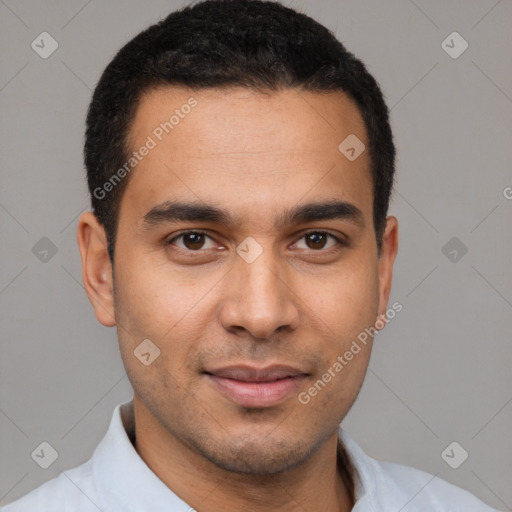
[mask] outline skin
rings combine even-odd
[[[156,127],[193,96],[199,103],[137,166],[130,176],[121,204],[114,263],[115,281],[107,253],[105,231],[90,211],[79,219],[78,236],[85,288],[100,323],[117,327],[121,355],[134,392],[137,451],[153,472],[181,498],[201,512],[236,510],[264,511],[351,510],[350,492],[335,468],[338,427],[358,395],[369,363],[371,343],[362,350],[305,406],[297,399],[299,393],[308,390],[348,349],[358,334],[374,324],[387,309],[398,240],[398,226],[395,217],[388,217],[379,258],[372,219],[373,195],[368,150],[351,163],[337,148],[349,134],[354,134],[369,147],[365,127],[356,105],[342,92],[323,94],[288,89],[265,94],[240,88],[192,91],[176,87],[162,87],[144,95],[130,130],[131,147],[139,148]],[[221,394],[204,370],[238,364],[260,366],[286,363],[307,373],[299,388],[279,404],[269,407],[243,407]],[[176,222],[144,227],[143,216],[156,205],[174,199],[212,203],[227,210],[237,220],[231,227],[214,221]],[[276,227],[275,217],[296,205],[332,199],[347,201],[361,210],[363,224],[349,219],[330,219]],[[132,352],[146,338],[159,347],[161,355],[147,367]],[[264,251],[250,264],[235,252],[247,236],[253,237]],[[322,244],[305,236],[304,230],[333,234],[349,242],[344,247],[329,237]],[[169,241],[187,229],[207,231],[204,239],[185,237]]]

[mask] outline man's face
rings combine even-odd
[[[299,464],[334,434],[353,403],[362,384],[370,354],[370,342],[337,372],[334,364],[349,350],[354,340],[385,311],[391,276],[392,257],[378,258],[372,216],[373,195],[368,150],[351,162],[337,147],[352,133],[368,147],[364,123],[355,105],[342,93],[321,94],[291,90],[266,95],[245,89],[192,91],[169,87],[155,90],[142,97],[130,134],[131,150],[138,150],[151,137],[156,144],[132,171],[121,203],[114,264],[115,273],[113,314],[116,320],[122,357],[140,410],[144,409],[175,439],[223,469],[252,473],[273,473]],[[170,202],[191,203],[201,208],[209,206],[225,211],[226,218],[171,216]],[[327,218],[312,217],[313,208],[293,220],[287,213],[306,204],[335,202],[347,203]],[[147,367],[133,353],[146,338],[159,348],[161,354]],[[154,131],[193,97],[197,102],[167,134]],[[330,368],[332,378],[314,393],[308,391]]]

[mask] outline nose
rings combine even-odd
[[[229,332],[245,330],[250,333],[253,338],[263,340],[271,338],[277,330],[294,330],[298,327],[299,317],[298,298],[292,289],[285,269],[281,265],[281,273],[278,265],[272,261],[271,249],[267,249],[254,261],[250,263],[241,258],[237,258],[234,269],[229,273],[225,298],[220,315],[222,325]]]

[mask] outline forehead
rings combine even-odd
[[[372,203],[372,184],[368,151],[364,150],[356,160],[350,161],[338,148],[348,137],[355,137],[368,148],[365,125],[356,104],[342,92],[320,93],[289,89],[277,92],[265,93],[242,88],[192,90],[175,86],[155,88],[141,97],[128,137],[129,148],[137,154],[137,162],[132,171],[121,207],[135,208],[141,216],[155,204],[177,198],[226,204],[259,212],[262,217],[265,212],[289,200],[290,205],[306,199],[338,197],[359,204],[360,210]]]

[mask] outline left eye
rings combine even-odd
[[[342,244],[341,240],[330,233],[318,231],[313,231],[302,235],[301,239],[305,239],[307,247],[304,248],[309,249],[318,250],[323,249],[329,249],[334,246],[339,244],[340,245]],[[327,242],[329,238],[334,242],[330,246],[326,247]]]
[[[168,245],[175,245],[181,249],[196,252],[202,249],[210,249],[215,247],[215,244],[213,240],[207,233],[200,231],[188,231],[180,234],[169,240]],[[301,247],[304,249],[316,250],[329,249],[337,245],[344,245],[343,241],[337,237],[329,233],[321,231],[312,231],[302,235],[299,240],[305,239],[306,247]],[[204,247],[206,239],[210,240],[212,246],[208,247]],[[182,240],[182,244],[175,244],[177,240]],[[329,238],[331,240],[331,244],[327,246]]]

